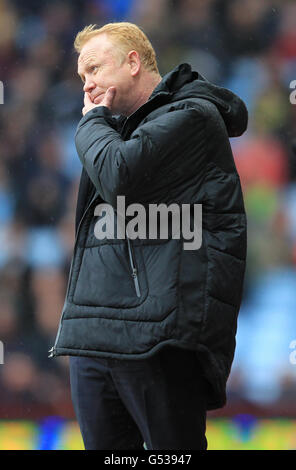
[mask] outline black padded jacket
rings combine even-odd
[[[75,138],[77,151],[83,166],[77,205],[76,224],[76,239],[65,302],[55,344],[51,350],[51,356],[74,355],[137,360],[150,356],[167,344],[195,351],[209,384],[208,409],[221,408],[226,402],[226,385],[234,355],[237,318],[241,302],[246,258],[246,218],[240,182],[228,137],[240,136],[247,128],[248,113],[242,100],[232,92],[209,82],[187,64],[181,64],[162,78],[147,102],[128,118],[114,116],[107,107],[97,107],[87,113],[79,123]],[[147,208],[151,204],[176,204],[181,208],[182,204],[202,204],[202,243],[198,250],[184,249],[184,239],[173,237],[169,230],[167,238],[146,239],[112,238],[99,240],[95,235],[95,225],[99,218],[93,214],[95,207],[103,202],[117,208],[117,196],[125,196],[126,206],[137,202]]]

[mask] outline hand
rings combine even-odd
[[[108,107],[111,111],[113,101],[116,93],[116,88],[114,87],[109,87],[103,96],[103,97],[99,104],[94,104],[91,100],[89,94],[85,91],[84,98],[84,107],[82,110],[82,114],[84,115],[89,111],[94,108],[100,106],[104,106]]]

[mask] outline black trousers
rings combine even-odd
[[[197,362],[195,353],[170,346],[164,348],[150,358],[143,360],[124,360],[93,358],[75,356],[70,358],[70,375],[72,400],[86,450],[143,450],[144,441],[148,450],[207,450],[207,441],[205,436],[206,424],[206,383]]]

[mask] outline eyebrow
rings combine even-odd
[[[87,63],[85,65],[85,69],[86,71],[90,69],[90,68],[94,66],[98,66],[100,64],[97,64],[96,60],[92,59]],[[83,82],[85,81],[84,76],[84,74],[80,74],[78,70],[77,72]]]
[[[84,81],[85,83],[84,75],[79,73],[77,70],[77,73],[81,79],[83,83]]]

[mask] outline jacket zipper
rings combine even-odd
[[[86,214],[93,203],[97,197],[97,193],[96,191],[92,199],[80,220],[77,230],[74,246],[72,259],[70,269],[65,299],[67,299],[69,290],[72,271],[73,262],[75,255],[76,246],[80,229],[83,220]],[[56,346],[60,335],[62,320],[63,320],[64,312],[60,318],[58,330],[56,338],[54,345],[48,352],[50,353],[48,357],[51,358],[55,356],[56,354]]]
[[[128,236],[127,237],[127,241],[129,256],[130,263],[132,271],[132,276],[134,283],[137,297],[141,297],[140,287],[139,282],[137,269],[135,265],[134,259],[131,242]]]
[[[126,217],[124,217],[125,229],[125,233],[128,249],[129,258],[129,262],[131,269],[131,275],[133,279],[134,284],[137,297],[141,297],[140,286],[139,284],[138,273],[135,261],[134,262],[134,257],[132,244],[129,237],[126,222]]]

